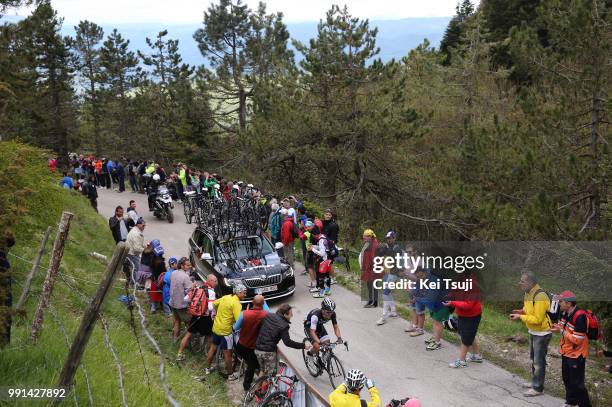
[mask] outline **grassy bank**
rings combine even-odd
[[[46,155],[43,150],[16,143],[0,142],[0,194],[3,198],[0,210],[3,221],[14,233],[17,243],[11,250],[8,258],[12,265],[14,303],[19,298],[25,276],[31,267],[26,261],[34,258],[43,233],[49,224],[56,227],[63,210],[74,214],[60,272],[61,278],[57,280],[51,300],[51,310],[45,316],[44,326],[38,342],[34,345],[29,342],[29,329],[49,258],[48,253],[43,259],[25,308],[25,316],[14,317],[12,343],[0,352],[0,386],[29,387],[52,387],[56,383],[68,349],[67,340],[71,342],[92,294],[96,289],[105,267],[88,254],[94,251],[110,256],[115,246],[104,218],[98,215],[80,194],[62,189],[57,185],[59,178],[57,174],[50,174],[46,167]],[[125,293],[122,284],[116,281],[108,294],[102,310],[109,327],[109,338],[122,370],[126,400],[129,405],[149,406],[167,404],[160,380],[159,357],[143,334],[137,315],[134,334],[129,310],[118,301],[118,297]],[[94,405],[107,406],[122,405],[118,371],[115,361],[105,341],[101,324],[97,323],[76,377],[75,396],[79,405],[89,405],[90,393]],[[199,374],[202,364],[194,356],[183,367],[166,363],[167,380],[173,395],[182,405],[207,406],[229,406],[225,384],[215,375],[203,383],[192,379],[192,375]],[[170,337],[170,321],[160,315],[149,316],[149,329],[158,340],[164,354],[172,359],[176,351]],[[47,247],[48,251],[52,246],[56,231],[54,229]],[[22,401],[16,405],[31,405],[30,401]],[[68,399],[74,404],[72,393]]]

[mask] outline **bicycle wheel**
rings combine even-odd
[[[266,397],[260,407],[293,407],[293,403],[286,393],[286,392],[282,391],[278,391],[270,394]]]
[[[331,355],[328,360],[327,365],[327,370],[332,388],[336,388],[339,384],[343,382],[345,375],[344,367],[339,359],[336,355]]]
[[[272,381],[271,376],[267,375],[264,375],[255,380],[248,391],[247,391],[243,400],[243,407],[251,407],[260,406],[264,399],[275,390]]]
[[[316,356],[310,355],[307,353],[309,352],[304,349],[302,349],[303,358],[308,371],[313,377],[317,377],[321,374],[321,370],[318,361],[318,357]]]

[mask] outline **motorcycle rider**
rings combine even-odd
[[[155,203],[155,199],[157,195],[159,188],[161,180],[161,178],[158,174],[154,174],[152,177],[147,189],[148,197],[148,201],[149,211],[153,211],[154,209]]]

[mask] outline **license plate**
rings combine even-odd
[[[277,284],[272,286],[264,287],[256,289],[255,292],[257,294],[261,294],[269,292],[276,291],[278,288]]]

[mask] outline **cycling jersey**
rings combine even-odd
[[[310,338],[310,330],[315,330],[316,334],[320,339],[327,336],[327,332],[324,326],[327,322],[331,321],[333,326],[337,326],[336,313],[333,311],[330,319],[325,319],[322,314],[323,311],[320,309],[315,309],[310,311],[306,318],[304,322],[304,327],[306,335]]]

